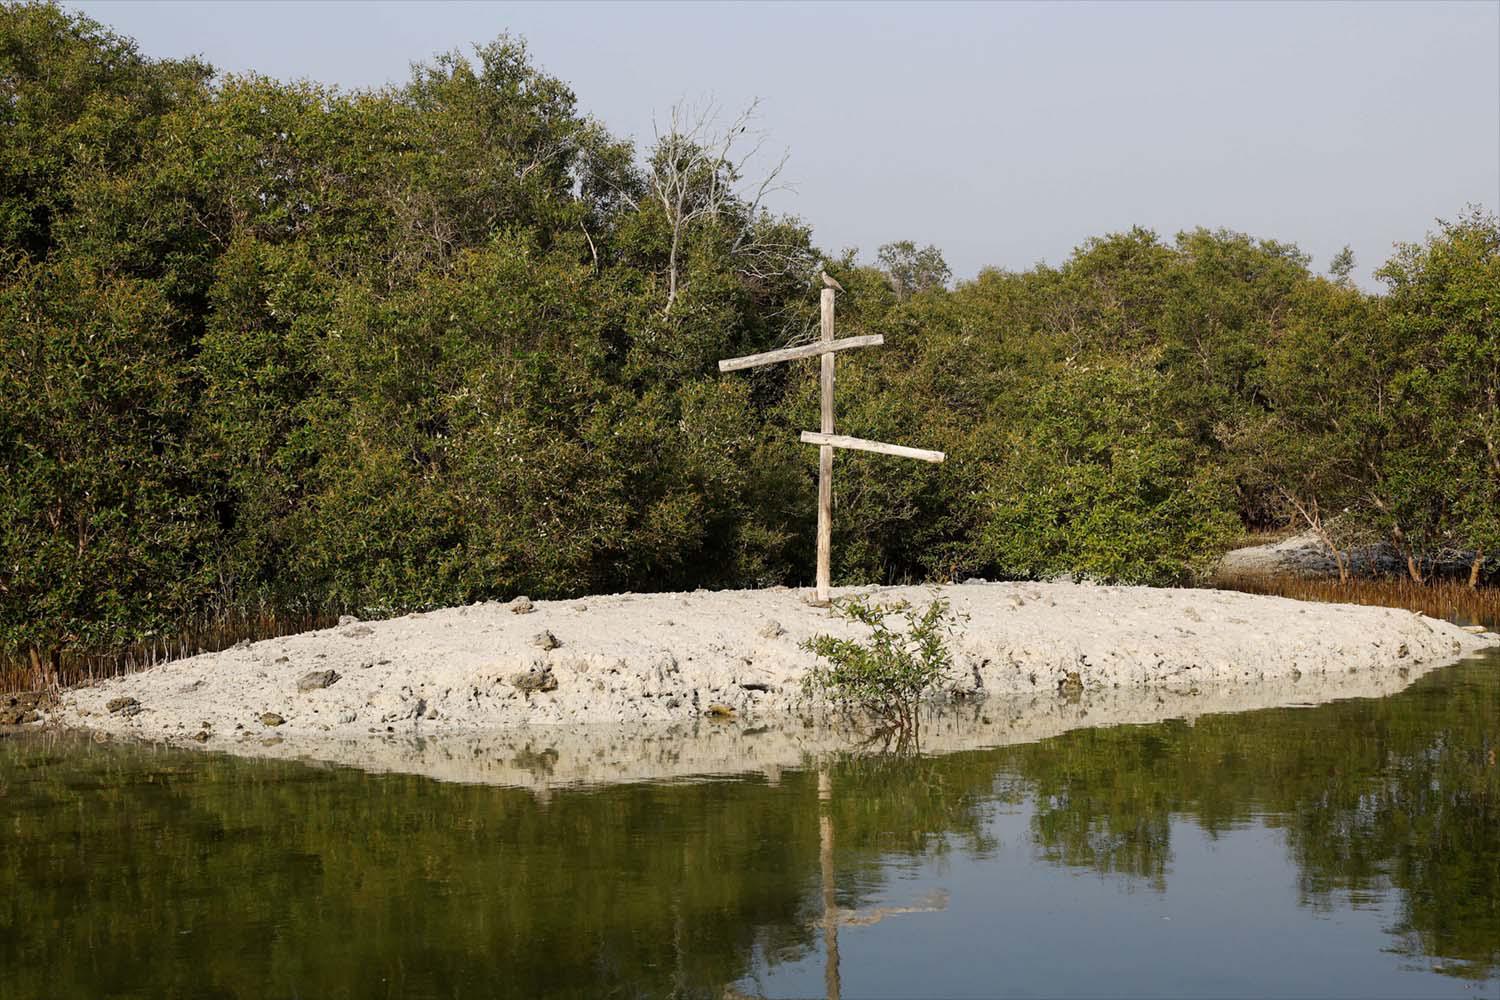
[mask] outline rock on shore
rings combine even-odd
[[[800,681],[814,660],[801,643],[819,633],[861,637],[865,630],[806,603],[798,590],[770,590],[598,596],[576,601],[495,602],[338,627],[202,655],[67,693],[48,717],[67,726],[223,748],[264,741],[355,740],[401,734],[473,733],[539,725],[672,724],[705,718],[774,719],[806,707]],[[1497,643],[1444,622],[1399,610],[1313,603],[1219,591],[1022,583],[975,583],[945,587],[861,588],[835,592],[923,604],[939,593],[964,617],[955,639],[956,693],[968,698],[1039,695],[1054,698],[1117,690],[1189,695],[1214,690],[1305,683],[1325,691],[1378,678],[1405,678]],[[132,699],[130,712],[109,709],[124,699]]]
[[[1332,552],[1314,532],[1307,531],[1275,542],[1233,549],[1222,556],[1214,571],[1221,578],[1271,578],[1280,576],[1333,577],[1338,576],[1338,564]],[[1407,565],[1390,543],[1375,543],[1353,547],[1344,552],[1347,570],[1357,576],[1376,574],[1405,574]],[[1452,553],[1428,569],[1431,573],[1466,574],[1474,557],[1472,552]]]

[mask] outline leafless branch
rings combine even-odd
[[[811,267],[806,249],[767,238],[765,200],[773,192],[790,189],[781,179],[789,154],[784,152],[776,164],[753,181],[746,179],[769,139],[765,131],[752,129],[760,108],[758,98],[726,125],[721,126],[721,108],[712,100],[694,108],[681,101],[673,106],[664,127],[653,119],[654,148],[648,166],[647,184],[650,198],[661,206],[671,228],[668,267],[668,294],[664,312],[670,313],[680,291],[682,250],[691,229],[709,219],[734,227],[729,251],[739,260],[742,274],[762,280]]]

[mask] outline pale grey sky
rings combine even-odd
[[[649,141],[652,120],[680,98],[711,95],[730,108],[763,98],[763,125],[791,154],[786,175],[798,186],[772,205],[810,221],[820,245],[831,251],[854,245],[869,260],[880,243],[906,238],[939,245],[960,278],[989,265],[1020,269],[1044,259],[1057,264],[1084,238],[1141,224],[1168,236],[1191,225],[1222,226],[1300,244],[1320,271],[1345,242],[1355,249],[1363,284],[1399,240],[1414,240],[1470,202],[1500,210],[1500,1],[1355,3],[658,4],[91,2],[69,4],[137,40],[151,56],[203,55],[218,68],[361,87],[405,80],[410,62],[510,32],[526,37],[537,64],[573,85],[582,107],[622,136]]]

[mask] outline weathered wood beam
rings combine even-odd
[[[910,458],[931,463],[942,463],[946,457],[943,452],[909,447],[873,441],[842,435],[805,431],[800,433],[802,442],[826,447],[843,448]]]
[[[816,602],[825,605],[831,602],[831,523],[833,502],[832,483],[833,451],[832,447],[821,447],[819,457],[818,508],[815,591]],[[820,309],[821,368],[820,373],[820,430],[827,435],[835,431],[834,395],[835,375],[835,357],[831,349],[839,342],[834,339],[835,305],[836,291],[829,286],[821,290]]]
[[[851,349],[884,344],[882,335],[867,335],[834,340],[822,340],[808,344],[724,360],[718,363],[720,372],[727,372],[781,362],[813,357]]]

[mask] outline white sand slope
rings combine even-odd
[[[113,734],[264,753],[263,741],[327,759],[354,761],[392,737],[496,733],[537,726],[680,726],[729,709],[737,726],[785,719],[808,708],[799,682],[814,659],[800,644],[819,632],[856,636],[865,631],[805,602],[795,589],[608,596],[537,604],[525,614],[491,603],[333,628],[186,659],[68,693],[51,720]],[[1053,704],[1072,673],[1090,700],[1120,698],[1144,706],[1200,697],[1206,711],[1276,704],[1338,696],[1393,691],[1420,673],[1497,643],[1443,622],[1398,610],[1308,603],[1227,592],[1054,584],[981,583],[939,588],[868,588],[840,591],[921,604],[941,593],[965,619],[955,639],[957,692],[1009,704]],[[1114,722],[1142,716],[1122,709]]]

